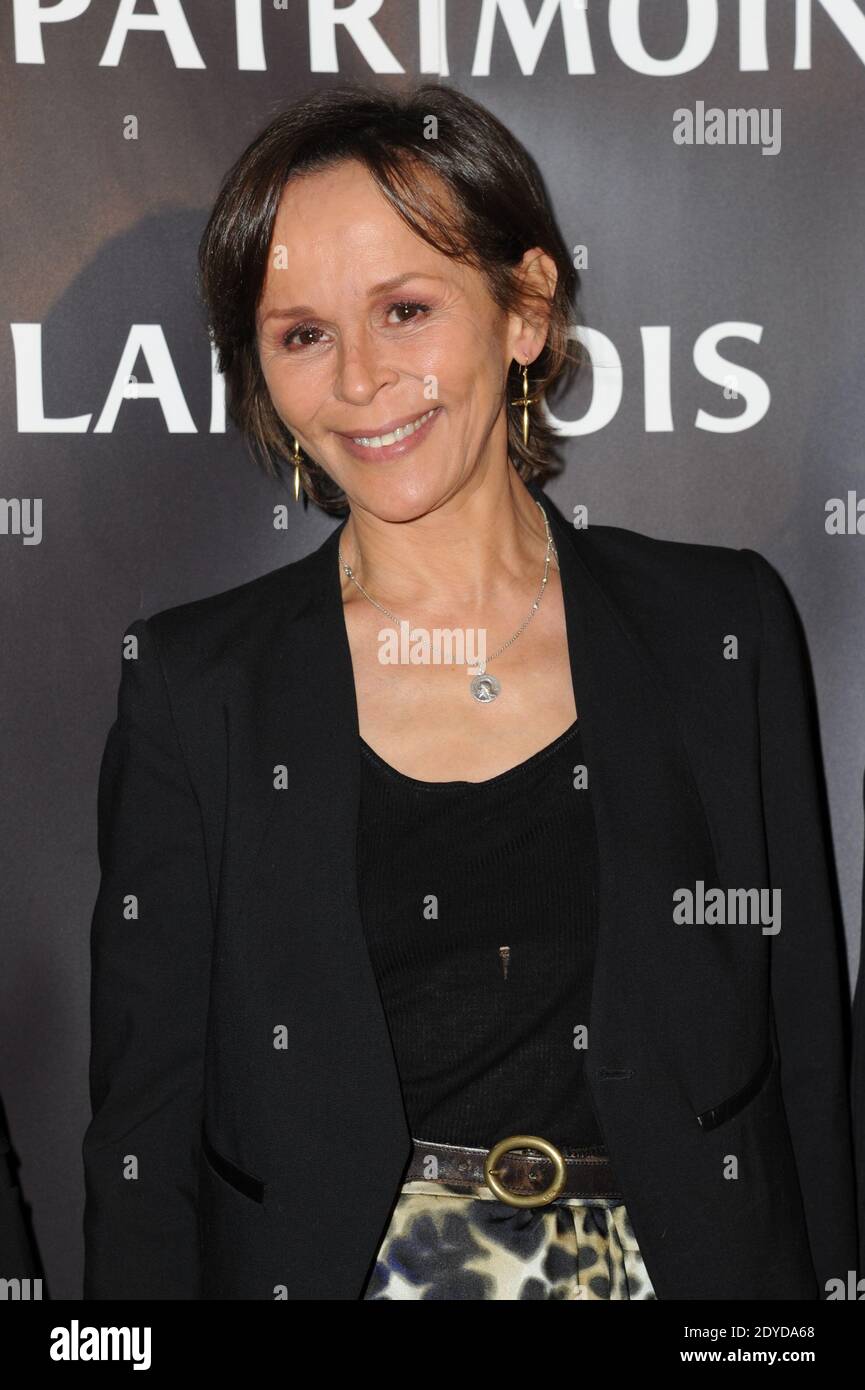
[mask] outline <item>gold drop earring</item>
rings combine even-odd
[[[294,448],[292,456],[292,461],[294,464],[294,496],[295,502],[299,501],[301,486],[300,464],[301,458],[301,451],[296,437],[292,435],[294,443]]]
[[[529,397],[529,388],[527,362],[522,367],[522,397],[512,401],[510,404],[523,406],[522,423],[523,444],[527,447],[529,436],[529,405],[534,404],[537,398]]]

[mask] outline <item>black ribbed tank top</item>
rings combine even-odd
[[[488,1148],[507,1135],[532,1132],[561,1147],[604,1143],[584,1076],[597,922],[597,844],[589,790],[577,774],[584,760],[578,719],[561,736],[514,768],[483,782],[426,783],[397,772],[361,739],[361,800],[357,842],[358,884],[364,932],[390,1030],[412,1136],[423,1140]]]

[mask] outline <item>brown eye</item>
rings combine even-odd
[[[293,340],[303,335],[310,335],[321,331],[312,325],[301,325],[298,327],[288,331],[284,334],[281,341],[284,347],[289,348]],[[300,347],[311,345],[307,343],[301,343]]]
[[[418,310],[422,313],[428,313],[430,309],[429,305],[415,301],[399,301],[391,304],[388,309],[388,315],[395,310]],[[402,318],[400,322],[412,322],[417,315],[413,314],[411,318]]]

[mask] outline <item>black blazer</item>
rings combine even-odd
[[[92,1120],[85,1135],[85,1298],[359,1299],[398,1194],[411,1144],[389,1032],[359,918],[354,852],[360,775],[357,710],[336,553],[342,523],[312,554],[234,589],[132,622],[138,658],[123,661],[117,718],[109,734],[99,781],[100,888],[92,922]],[[840,932],[804,657],[791,603],[775,570],[755,551],[667,541],[608,525],[575,530],[533,484],[551,520],[563,579],[571,666],[600,845],[599,936],[589,1028],[588,1083],[649,1273],[659,1299],[815,1299],[858,1263],[844,1035]],[[782,888],[782,928],[775,936],[754,925],[674,925],[674,891],[701,882],[708,888]],[[731,637],[739,644],[737,660],[723,657]]]

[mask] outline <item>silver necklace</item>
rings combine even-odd
[[[488,703],[496,699],[501,690],[501,683],[486,671],[487,666],[514,642],[529,624],[538,608],[548,581],[548,572],[551,557],[555,557],[558,566],[558,559],[547,516],[541,504],[534,498],[543,518],[547,542],[543,575],[538,593],[525,620],[517,630],[493,655],[478,663],[470,684],[470,692],[473,698],[482,703]],[[344,562],[340,548],[338,548],[339,561],[346,575],[372,604],[399,625],[402,621],[370,595],[357,579],[351,567]]]

